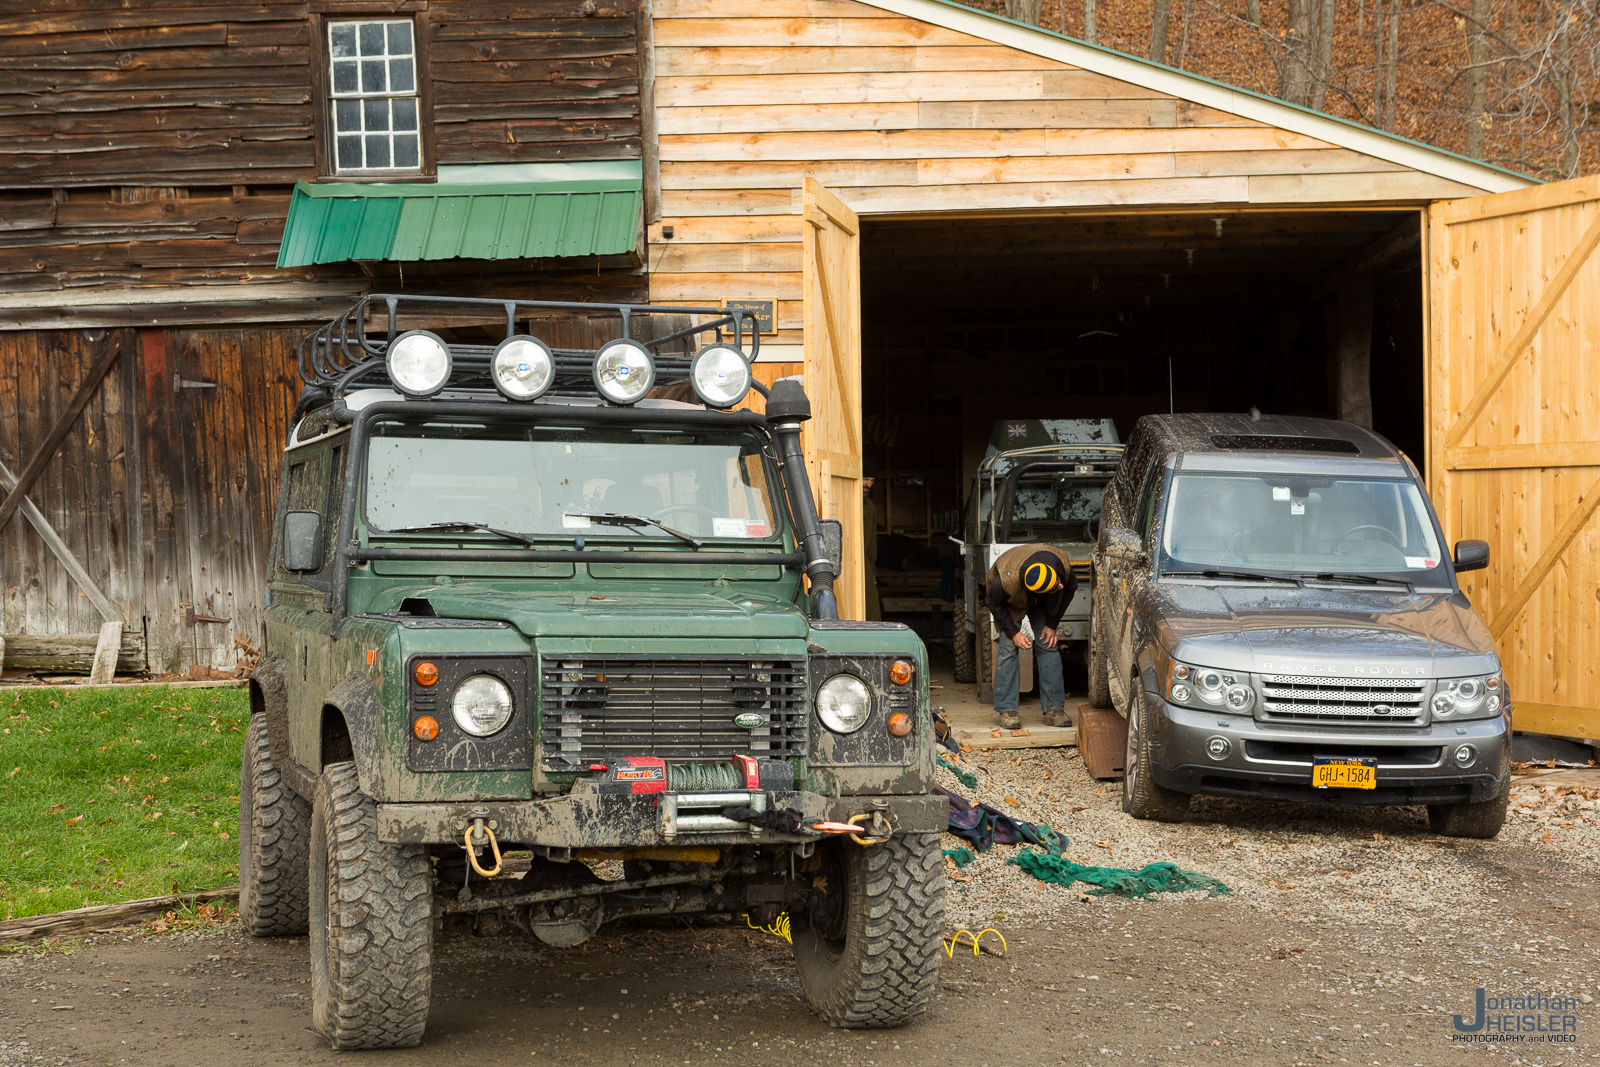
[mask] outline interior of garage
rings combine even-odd
[[[997,420],[1111,418],[1125,440],[1140,415],[1170,411],[1249,411],[1367,421],[1421,465],[1424,461],[1423,318],[1418,211],[1208,212],[862,220],[863,446],[880,471],[872,493],[878,516],[880,590],[888,617],[910,620],[937,642],[926,601],[954,595],[951,533],[958,533],[971,479]]]

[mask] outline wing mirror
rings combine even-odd
[[[283,528],[283,563],[286,570],[303,573],[319,571],[322,566],[321,514],[314,511],[290,511],[285,513]]]
[[[1456,542],[1454,548],[1454,565],[1456,572],[1460,572],[1487,568],[1489,562],[1490,550],[1487,541],[1470,539]]]
[[[1109,527],[1104,530],[1106,554],[1112,558],[1131,564],[1142,564],[1148,559],[1142,538],[1132,529],[1120,527]]]

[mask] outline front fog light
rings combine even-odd
[[[630,405],[643,398],[653,386],[655,377],[654,363],[649,351],[642,345],[632,340],[620,339],[610,342],[599,350],[593,369],[593,377],[597,389],[607,400],[620,405]]]
[[[1458,765],[1465,767],[1469,766],[1475,761],[1477,753],[1474,746],[1468,744],[1464,744],[1457,747],[1454,753],[1454,758]]]
[[[851,733],[859,729],[867,722],[871,709],[871,695],[865,683],[853,675],[841,674],[831,678],[820,687],[816,700],[816,710],[824,725],[836,733]]]
[[[548,390],[554,379],[554,359],[548,347],[540,340],[526,336],[513,336],[502,341],[496,349],[491,364],[492,376],[497,389],[510,400],[524,402],[536,399]]]
[[[690,379],[695,392],[708,407],[727,408],[740,402],[750,390],[752,378],[751,369],[743,354],[731,346],[724,344],[711,344],[700,350],[691,362]]]
[[[429,331],[413,330],[402,334],[389,344],[386,355],[386,365],[390,379],[397,389],[411,397],[427,397],[439,392],[447,382],[451,373],[452,361],[449,349],[442,339]]]
[[[1206,743],[1206,750],[1209,757],[1218,761],[1225,760],[1231,752],[1231,743],[1229,739],[1219,735],[1209,737]]]
[[[512,695],[506,684],[494,676],[479,674],[468,678],[458,686],[452,698],[452,712],[458,727],[473,736],[486,737],[499,731],[509,722],[513,708]]]

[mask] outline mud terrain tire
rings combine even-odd
[[[972,683],[976,680],[975,649],[975,639],[973,635],[966,632],[963,622],[957,617],[953,630],[954,680],[959,683]]]
[[[1427,805],[1430,828],[1435,832],[1450,837],[1492,839],[1498,835],[1505,821],[1509,803],[1509,788],[1500,797],[1488,801],[1450,805]]]
[[[1100,708],[1112,708],[1112,697],[1109,685],[1109,667],[1102,630],[1095,622],[1093,609],[1091,607],[1090,633],[1088,645],[1088,685],[1087,700],[1091,707]]]
[[[1160,786],[1151,775],[1152,763],[1148,706],[1139,676],[1135,674],[1129,681],[1127,731],[1121,801],[1124,812],[1137,819],[1170,822],[1181,822],[1187,815],[1191,800],[1190,795]]]
[[[902,1026],[929,1009],[936,992],[944,921],[945,870],[939,834],[910,834],[865,848],[850,841],[835,841],[819,848],[824,867],[815,881],[833,882],[831,891],[816,894],[794,923],[793,946],[804,1000],[817,1016],[832,1026],[844,1028],[886,1028]]]
[[[273,766],[264,716],[252,716],[245,738],[240,771],[239,846],[240,916],[247,933],[256,937],[298,936],[307,933],[309,917],[308,854],[312,807],[283,782],[281,772]]]
[[[375,803],[361,793],[354,763],[344,762],[327,766],[319,780],[313,807],[309,864],[313,1027],[337,1050],[411,1047],[420,1043],[426,1025],[430,994],[433,923],[431,914],[432,874],[424,846],[387,844],[377,840]]]

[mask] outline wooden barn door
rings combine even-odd
[[[876,534],[862,529],[861,454],[862,429],[859,222],[856,214],[815,180],[807,177],[802,191],[804,383],[814,411],[803,442],[820,516],[844,523],[844,558],[837,591],[840,617],[861,620],[865,615],[864,538]]]
[[[1600,538],[1600,252],[1600,176],[1435,205],[1430,211],[1431,356],[1428,367],[1430,487],[1448,539],[1479,538],[1491,545],[1490,568],[1461,576],[1463,587],[1496,639],[1513,697],[1516,730],[1600,740]]]

